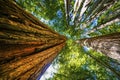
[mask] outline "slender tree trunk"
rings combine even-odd
[[[90,47],[95,50],[101,52],[106,55],[110,57],[119,61],[120,61],[120,33],[112,33],[114,34],[110,34],[96,37],[84,39],[79,40],[75,41],[83,46],[87,46]]]
[[[44,67],[49,63],[51,63],[54,58],[55,58],[62,48],[64,46],[66,38],[63,36],[53,31],[44,24],[41,22],[36,18],[21,8],[14,2],[10,0],[0,0],[0,80],[17,80],[17,79],[21,80],[25,80],[29,79],[31,80],[35,80],[41,72]]]
[[[69,18],[70,6],[70,2],[72,1],[68,0],[64,0],[65,9],[66,15],[66,17],[67,27],[69,26],[69,22],[70,16]]]
[[[117,19],[114,19],[110,21],[105,23],[106,24],[102,24],[99,26],[97,26],[91,30],[85,33],[88,34],[89,34],[96,31],[106,27],[107,26],[108,26],[114,23],[120,22],[120,18],[115,18]]]
[[[102,8],[103,4],[104,4],[109,0],[101,0],[101,1],[95,8],[91,13],[90,16],[92,17],[96,12],[97,14],[97,10],[98,11]]]
[[[87,5],[89,4],[91,0],[85,0],[83,5],[81,9],[81,11],[78,18],[78,22],[81,21],[83,15],[89,6]]]
[[[90,18],[90,19],[85,22],[87,25],[91,25],[90,24],[94,19],[98,17],[102,14],[106,12],[108,10],[116,3],[117,3],[117,1],[114,1],[110,2],[108,5],[108,3],[100,10],[94,15],[91,17]],[[87,26],[86,25],[86,27],[87,27]]]
[[[103,0],[96,0],[98,1],[93,1],[92,6],[90,8],[89,13],[88,11],[86,18],[85,16],[85,20],[88,16],[91,16],[91,13],[97,8],[95,7],[99,7],[98,6],[101,2]]]
[[[106,18],[102,20],[105,22],[102,22],[87,32],[84,34],[89,34],[99,29],[101,29],[113,23],[119,22],[120,20],[120,10],[116,10],[118,11],[113,12],[113,14],[109,15],[111,17],[106,17]]]
[[[76,0],[74,6],[74,8],[72,20],[74,22],[76,16],[78,11],[79,11],[79,9],[82,4],[82,1],[84,0]]]

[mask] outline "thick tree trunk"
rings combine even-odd
[[[101,52],[110,57],[119,61],[120,61],[120,33],[112,33],[114,34],[110,34],[102,36],[90,38],[78,40],[76,42],[82,45],[82,46],[86,46],[90,47],[95,50]]]
[[[62,48],[64,46],[66,38],[63,36],[53,31],[44,24],[42,23],[36,18],[30,14],[25,11],[21,8],[14,2],[10,0],[0,0],[0,80],[17,80],[17,79],[21,80],[25,80],[29,79],[31,80],[35,80],[41,72],[44,67],[49,63],[51,63],[54,58],[55,58]]]

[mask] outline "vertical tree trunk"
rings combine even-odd
[[[110,34],[102,36],[90,38],[78,40],[76,42],[82,45],[82,46],[86,46],[90,47],[95,50],[101,52],[110,57],[119,61],[120,61],[120,33],[112,33],[114,34]]]
[[[14,2],[10,0],[0,0],[0,80],[17,80],[17,79],[21,80],[25,80],[29,79],[31,80],[35,80],[41,72],[43,68],[55,58],[62,48],[64,46],[66,38],[63,36],[53,31],[44,24],[42,23],[36,18],[30,14],[25,11],[21,8]]]
[[[69,25],[70,16],[69,18],[70,7],[70,2],[72,1],[68,0],[64,0],[65,10],[66,16],[67,28]]]

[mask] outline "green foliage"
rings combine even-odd
[[[109,70],[110,69],[104,66],[106,65],[105,61],[107,61],[111,62],[111,59],[110,59],[104,55],[100,53],[90,50],[91,51],[86,53],[83,49],[83,48],[78,45],[74,44],[74,41],[72,40],[68,40],[66,46],[63,51],[62,51],[58,57],[59,63],[60,68],[59,69],[57,73],[55,73],[55,75],[49,80],[61,80],[59,79],[66,80],[88,80],[86,79],[93,80],[97,79],[99,80],[114,79],[112,78],[117,79],[115,74]],[[107,63],[110,67],[110,63],[107,62]],[[90,54],[94,56],[92,58],[90,55]],[[101,61],[102,63],[98,62]]]
[[[105,34],[103,35],[108,34],[118,32],[120,32],[120,27],[119,22],[117,23],[112,24],[108,26],[106,26],[106,27],[101,29],[96,32],[90,34],[90,36],[94,36],[93,37],[100,35],[101,35]]]
[[[18,0],[17,3],[18,3],[24,8],[28,11],[32,12],[34,15],[39,16],[45,19],[49,19],[49,20],[53,19],[54,16],[55,18],[57,10],[59,9],[58,2],[57,0]]]
[[[47,24],[53,29],[61,34],[62,34],[68,37],[68,39],[66,43],[66,45],[55,61],[54,64],[55,65],[59,65],[59,69],[58,70],[54,75],[53,77],[48,79],[49,80],[118,80],[118,78],[117,78],[120,73],[120,63],[103,55],[100,53],[93,51],[90,48],[90,51],[86,51],[83,47],[75,44],[74,40],[81,38],[86,37],[92,37],[100,35],[113,33],[118,32],[120,32],[120,22],[119,22],[106,26],[103,28],[92,33],[91,33],[87,36],[84,33],[90,30],[95,27],[103,24],[117,17],[118,16],[120,16],[119,11],[116,14],[116,11],[120,9],[120,0],[116,0],[117,2],[111,5],[113,6],[111,7],[104,12],[98,16],[96,18],[96,15],[102,11],[104,7],[104,5],[109,4],[105,1],[103,5],[103,6],[98,7],[98,11],[94,11],[98,4],[99,5],[101,1],[102,0],[91,0],[90,4],[88,4],[88,8],[87,9],[82,17],[82,20],[78,22],[78,16],[80,12],[79,12],[83,4],[81,6],[77,14],[75,15],[77,16],[74,22],[70,21],[72,20],[71,18],[69,22],[72,22],[67,26],[67,22],[65,17],[64,0],[16,0],[17,3],[25,9],[25,10],[30,12],[42,21]],[[71,1],[70,14],[70,19],[73,15],[73,13],[72,13],[75,0]],[[93,20],[92,18],[94,15],[95,17]],[[95,22],[94,20],[97,20],[95,26]],[[76,26],[76,24],[78,24],[81,26]],[[108,2],[110,1],[112,0],[108,0]]]

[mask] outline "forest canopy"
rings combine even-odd
[[[23,9],[31,13],[35,16],[41,21],[50,26],[50,28],[61,34],[66,36],[68,38],[66,44],[66,45],[62,51],[60,52],[58,56],[51,65],[53,66],[54,69],[58,71],[52,73],[52,77],[48,78],[46,77],[47,80],[119,80],[120,78],[120,61],[117,60],[109,57],[104,54],[93,49],[89,46],[82,46],[76,43],[75,41],[79,39],[89,38],[96,37],[103,35],[111,34],[120,32],[120,0],[16,0],[16,3],[20,5]],[[54,68],[56,66],[58,68]],[[45,77],[45,73],[43,76]]]

